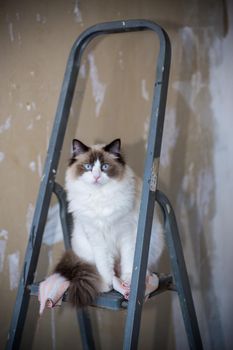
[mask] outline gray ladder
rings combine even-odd
[[[169,289],[176,290],[178,294],[188,341],[190,349],[202,350],[202,343],[181,244],[174,211],[167,197],[157,189],[158,171],[167,94],[171,54],[170,41],[167,34],[160,26],[153,22],[145,20],[125,20],[98,24],[89,28],[82,33],[75,42],[69,56],[59,100],[44,169],[44,173],[37,200],[22,272],[8,336],[7,349],[19,349],[28,308],[30,296],[38,293],[38,283],[33,282],[38,261],[44,229],[52,194],[56,193],[60,206],[60,213],[66,249],[70,247],[69,216],[66,209],[66,199],[65,192],[61,186],[55,182],[55,178],[66,129],[80,65],[83,52],[89,42],[94,38],[101,35],[147,30],[153,31],[158,37],[160,44],[154,88],[151,117],[145,166],[140,210],[131,287],[130,301],[126,302],[120,294],[116,292],[102,294],[95,300],[95,305],[115,310],[122,308],[127,308],[127,313],[124,338],[124,350],[135,350],[137,347],[144,296],[144,288],[154,206],[156,200],[161,207],[164,217],[165,233],[172,269],[172,275],[160,275],[160,287],[152,296]],[[87,309],[77,310],[83,349],[95,349],[95,345],[90,320]]]

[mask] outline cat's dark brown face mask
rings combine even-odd
[[[81,178],[86,183],[98,185],[103,185],[108,183],[112,179],[121,179],[124,173],[125,167],[125,162],[123,156],[121,152],[121,142],[119,138],[106,145],[97,145],[89,147],[78,140],[74,139],[72,144],[73,146],[73,150],[72,157],[69,163],[69,167],[74,169],[74,176],[77,178]]]

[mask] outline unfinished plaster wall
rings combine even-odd
[[[203,1],[120,1],[25,1],[17,2],[12,0],[0,2],[1,77],[0,84],[0,188],[1,194],[0,203],[0,347],[4,346],[8,329],[37,195],[67,57],[74,41],[85,28],[99,22],[132,18],[143,18],[156,21],[166,29],[172,41],[172,62],[160,172],[160,188],[166,192],[173,204],[176,212],[203,341],[206,349],[232,349],[232,282],[230,278],[232,259],[232,233],[230,201],[233,190],[230,178],[232,171],[232,152],[233,142],[230,133],[232,129],[232,55],[232,3],[218,2],[213,0]],[[158,45],[152,33],[144,32],[116,36],[95,40],[86,51],[72,107],[57,179],[62,183],[69,152],[71,139],[76,136],[88,144],[98,141],[108,142],[115,137],[121,137],[128,161],[141,176],[145,151]],[[187,342],[176,295],[165,294],[145,304],[143,315],[140,348],[187,349]],[[38,302],[32,299],[22,348],[78,349],[81,345],[75,314],[66,304],[59,310],[48,311],[38,322]],[[102,310],[91,310],[97,346],[103,349],[120,349],[122,344],[124,312],[114,313]],[[57,205],[52,201],[37,274],[38,281],[49,273],[63,250]],[[161,271],[169,271],[168,257],[165,252],[161,264]]]

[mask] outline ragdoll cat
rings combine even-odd
[[[121,152],[121,141],[117,139],[106,145],[96,145],[89,147],[75,139],[73,143],[73,153],[66,174],[66,187],[68,203],[68,209],[72,214],[74,223],[71,242],[73,250],[66,252],[54,270],[70,282],[69,292],[70,300],[74,305],[83,306],[90,304],[99,292],[106,292],[114,288],[123,294],[126,299],[129,297],[138,219],[141,189],[141,182],[126,163]],[[153,272],[163,249],[164,242],[161,225],[157,218],[154,214],[151,238],[147,274]]]

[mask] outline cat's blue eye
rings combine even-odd
[[[92,170],[92,164],[86,163],[84,164],[83,165],[85,169],[85,170],[89,171]]]
[[[109,168],[109,164],[105,163],[101,166],[101,168],[103,171],[107,171]]]

